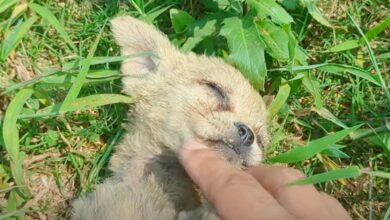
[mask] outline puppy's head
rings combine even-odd
[[[236,69],[217,58],[196,55],[192,53],[188,54],[183,54],[175,48],[163,34],[151,26],[131,17],[119,17],[111,21],[114,36],[121,49],[122,55],[129,56],[122,64],[123,84],[125,93],[138,99],[134,111],[135,129],[153,143],[176,151],[186,139],[193,138],[220,152],[232,163],[246,165],[256,165],[262,160],[264,153],[264,148],[268,141],[266,121],[266,108],[261,96],[254,90],[246,79]]]

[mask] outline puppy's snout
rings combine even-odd
[[[239,122],[240,123],[235,123],[235,125],[237,128],[240,139],[240,145],[243,146],[250,146],[253,144],[254,140],[254,135],[250,128],[244,124]]]

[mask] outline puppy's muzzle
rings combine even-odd
[[[254,135],[252,131],[248,126],[243,123],[239,122],[234,123],[235,126],[237,131],[235,135],[234,136],[232,146],[234,151],[239,154],[246,152],[249,150],[250,150],[251,146],[254,142]]]

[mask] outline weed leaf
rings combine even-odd
[[[288,14],[282,6],[275,2],[275,0],[247,0],[248,5],[252,8],[255,9],[260,19],[263,19],[269,16],[275,23],[282,24],[288,24],[292,22],[293,22],[293,18]]]
[[[225,18],[223,26],[220,33],[227,39],[228,45],[230,50],[230,54],[229,58],[233,63],[237,65],[246,78],[250,79],[249,80],[256,89],[263,89],[266,75],[267,75],[266,65],[264,56],[264,52],[265,46],[259,37],[256,28],[251,19],[252,18],[247,16],[241,19],[237,17]]]
[[[172,25],[176,33],[180,33],[184,31],[188,24],[189,24],[195,21],[195,20],[191,15],[184,11],[176,9],[171,9],[170,12],[170,16],[172,23]]]
[[[207,37],[212,35],[216,30],[216,25],[217,21],[213,19],[214,20],[208,20],[204,19],[202,20],[196,21],[193,23],[189,24],[188,23],[189,27],[190,36],[182,46],[181,49],[182,52],[186,53],[192,50],[199,43],[204,39]]]
[[[317,21],[321,24],[328,27],[332,27],[332,24],[324,18],[321,12],[316,6],[312,0],[301,0],[301,2],[307,9],[310,15]]]

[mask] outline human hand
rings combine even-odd
[[[301,172],[291,168],[280,166],[273,166],[261,165],[249,168],[245,172],[239,169],[230,164],[217,153],[203,145],[194,141],[189,141],[183,147],[179,154],[181,163],[191,178],[200,188],[207,198],[210,203],[212,203],[218,214],[222,219],[226,220],[247,219],[245,220],[286,219],[343,219],[351,219],[347,212],[336,199],[324,193],[317,191],[313,185],[286,185],[292,181],[305,177]]]

